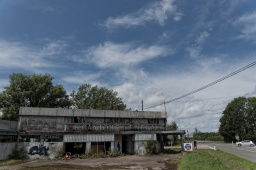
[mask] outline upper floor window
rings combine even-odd
[[[159,124],[159,119],[148,119],[148,124]]]

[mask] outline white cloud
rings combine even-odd
[[[39,55],[44,56],[55,56],[59,54],[64,53],[66,47],[68,46],[65,41],[58,40],[56,41],[50,41],[46,44],[45,45],[41,51],[41,54]]]
[[[190,57],[195,59],[196,58],[202,57],[201,56],[201,52],[203,49],[203,45],[206,40],[209,36],[210,34],[206,31],[202,31],[204,32],[200,32],[198,36],[195,38],[195,42],[191,47],[187,47],[186,50],[189,54]]]
[[[189,47],[185,49],[188,51],[190,57],[193,58],[199,58],[201,55],[202,47],[200,46],[197,46],[193,47]]]
[[[36,67],[46,65],[38,56],[38,52],[34,51],[28,47],[24,46],[22,43],[16,42],[12,42],[0,41],[0,52],[1,50],[0,57],[1,61],[4,61],[0,63],[1,68],[8,68],[13,67],[26,69],[29,67]]]
[[[100,73],[93,74],[95,73],[90,73],[78,72],[74,72],[73,75],[70,75],[62,78],[65,82],[73,84],[77,84],[79,85],[88,83],[94,86],[94,85],[98,85],[101,84],[97,81],[98,77],[99,79],[101,75]]]
[[[162,1],[157,1],[153,3],[152,3],[136,12],[122,16],[114,18],[111,17],[106,20],[104,24],[107,28],[111,28],[120,26],[124,26],[128,27],[133,26],[138,26],[146,24],[148,22],[156,22],[160,24],[162,26],[164,25],[166,20],[171,16],[172,16],[175,21],[180,21],[183,15],[181,12],[177,11],[177,7],[174,4],[174,0],[160,0]]]
[[[255,42],[256,42],[256,12],[252,12],[254,13],[247,14],[239,18],[235,21],[235,25],[241,25],[242,27],[240,35],[239,34],[238,38],[247,40],[251,40]]]
[[[105,68],[120,67],[134,65],[136,65],[147,60],[149,60],[155,58],[164,56],[168,54],[168,52],[173,53],[168,49],[164,47],[154,45],[152,46],[147,47],[141,46],[136,46],[132,44],[115,44],[110,42],[106,42],[102,45],[101,45],[94,47],[89,48],[85,53],[86,57],[85,59],[81,59],[81,58],[76,61],[81,62],[87,62],[88,60],[95,64],[99,67]]]
[[[196,43],[198,44],[202,44],[209,35],[209,33],[205,31],[201,33],[200,34],[196,39]]]
[[[143,86],[137,86],[139,85],[135,82],[129,82],[122,84],[119,86],[114,87],[115,91],[117,91],[119,95],[123,98],[124,102],[128,104],[128,107],[130,107],[134,110],[141,110],[141,103],[142,99],[145,105],[143,106],[149,106],[154,105],[154,104],[159,102],[160,101],[164,101],[165,97],[162,91],[158,89],[155,87],[148,86],[148,84],[146,84]]]
[[[141,110],[141,100],[144,100],[144,108],[163,103],[165,101],[169,101],[175,98],[195,90],[223,77],[240,68],[250,63],[247,60],[242,63],[226,63],[218,58],[214,58],[210,61],[202,60],[189,71],[185,72],[176,72],[174,75],[171,70],[168,72],[163,73],[159,76],[149,75],[145,73],[138,74],[136,70],[127,72],[125,81],[119,85],[114,87],[114,90],[117,91],[129,108]],[[255,92],[256,78],[253,76],[256,68],[252,67],[236,75],[189,96],[174,102],[152,108],[145,110],[165,111],[165,107],[168,114],[168,123],[174,121],[178,124],[180,120],[181,128],[188,129],[191,133],[196,126],[199,130],[208,131],[218,131],[220,117],[227,104],[235,97],[246,95],[255,96]],[[207,65],[206,67],[203,63]]]
[[[49,61],[49,58],[53,58],[52,57],[62,53],[64,48],[66,45],[64,42],[60,41],[55,41],[57,42],[52,41],[47,43],[43,45],[41,49],[37,47],[33,47],[32,45],[19,42],[12,42],[1,40],[0,41],[0,61],[1,59],[0,65],[1,69],[12,68],[20,68],[24,70],[34,71],[37,69],[49,67],[56,67],[56,64]]]

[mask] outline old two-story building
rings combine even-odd
[[[99,153],[107,154],[111,151],[119,152],[125,154],[145,154],[145,146],[147,145],[147,141],[155,141],[156,145],[156,151],[160,153],[163,149],[163,135],[174,134],[182,135],[186,132],[182,130],[178,131],[166,131],[167,116],[165,112],[137,111],[126,111],[104,110],[71,109],[57,108],[43,108],[21,107],[19,113],[18,131],[19,135],[19,141],[25,143],[30,157],[46,156],[53,157],[59,148],[63,148],[65,152],[71,152],[72,154]]]

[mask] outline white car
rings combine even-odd
[[[244,141],[236,142],[237,147],[238,146],[251,146],[252,147],[256,145],[250,140],[242,140]]]

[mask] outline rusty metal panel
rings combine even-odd
[[[137,141],[143,141],[152,140],[156,140],[156,134],[135,134],[134,140]]]
[[[94,135],[64,135],[63,140],[63,142],[99,142],[114,141],[114,134],[101,134],[101,135],[96,134]]]

